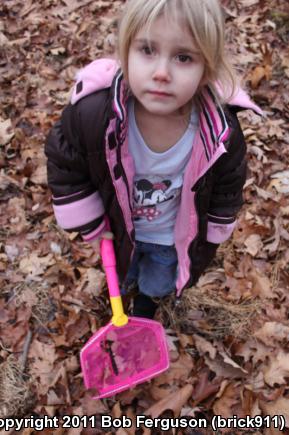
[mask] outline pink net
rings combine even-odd
[[[138,318],[129,318],[128,324],[122,327],[115,327],[111,323],[93,336],[82,350],[81,355],[81,364],[86,388],[91,389],[96,389],[97,395],[93,398],[98,398],[112,395],[125,389],[129,388],[138,383],[143,382],[153,377],[167,369],[169,365],[168,351],[164,331],[161,325],[157,322],[150,320]]]

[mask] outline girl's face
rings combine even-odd
[[[191,34],[183,22],[173,22],[172,20],[168,23],[164,17],[160,15],[151,26],[149,35],[145,27],[138,31],[131,43],[128,56],[128,79],[131,90],[143,110],[153,115],[164,116],[180,114],[189,107],[192,98],[195,94],[203,78],[205,66],[204,60],[195,43]]]

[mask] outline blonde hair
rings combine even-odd
[[[202,54],[205,62],[205,84],[210,86],[212,91],[219,101],[224,102],[228,99],[233,96],[236,85],[235,75],[232,66],[228,60],[225,51],[224,21],[222,11],[218,0],[128,0],[126,4],[119,24],[118,33],[118,55],[126,81],[128,77],[128,55],[130,46],[133,39],[140,29],[147,26],[148,32],[150,27],[157,18],[163,15],[168,19],[180,20],[180,17],[185,20],[198,48]]]

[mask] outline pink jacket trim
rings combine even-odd
[[[70,198],[70,199],[74,197],[75,196],[77,196],[83,192],[84,191],[78,191],[80,192],[76,192],[72,194],[59,197],[52,196],[52,199],[55,200],[59,200],[66,199]]]
[[[224,242],[228,239],[229,239],[236,225],[236,221],[230,224],[219,224],[211,222],[208,222],[207,237],[207,241],[212,243],[219,244]]]
[[[90,242],[94,240],[98,239],[103,232],[103,231],[107,229],[105,220],[103,221],[101,225],[96,229],[88,234],[82,235],[83,240],[87,242]]]
[[[89,196],[78,201],[63,205],[57,205],[53,204],[53,208],[58,225],[67,230],[80,227],[89,223],[93,221],[104,214],[104,209],[102,201],[98,193],[96,192]]]

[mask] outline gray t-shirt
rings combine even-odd
[[[134,111],[134,100],[131,98],[128,105],[129,123],[128,140],[129,150],[134,159],[135,167],[134,187],[133,198],[134,198],[133,211],[134,221],[136,233],[136,240],[164,245],[174,245],[174,227],[178,209],[180,203],[184,172],[192,151],[193,142],[198,122],[198,117],[195,110],[192,111],[190,124],[185,132],[178,142],[166,151],[161,153],[157,153],[151,150],[146,144],[137,126]]]

